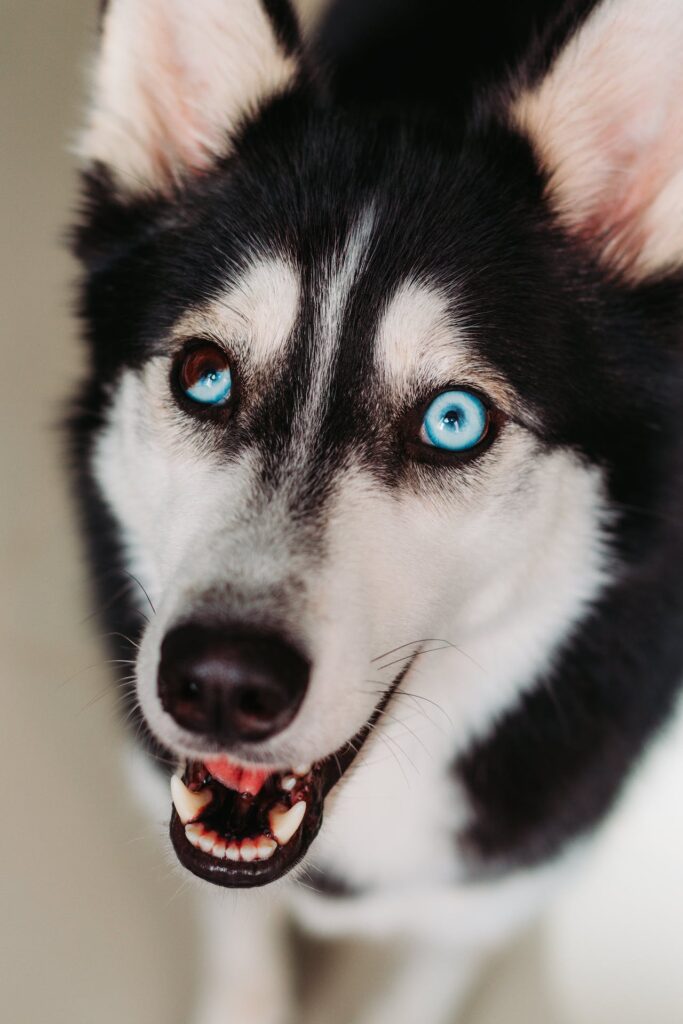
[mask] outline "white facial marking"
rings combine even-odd
[[[226,343],[231,350],[242,356],[249,367],[263,367],[279,357],[290,340],[299,311],[301,282],[297,271],[288,261],[274,256],[257,261],[248,268],[235,285],[227,289],[225,293],[206,305],[191,311],[179,321],[174,330],[174,336],[179,339],[194,335],[206,336]]]
[[[514,406],[514,394],[502,377],[472,352],[467,340],[469,329],[466,314],[455,321],[445,295],[435,287],[413,280],[403,284],[391,299],[379,327],[376,349],[376,365],[381,376],[392,389],[403,395],[413,393],[415,389],[451,383],[476,383],[505,409]]]
[[[300,452],[302,460],[306,458],[319,433],[327,403],[337,349],[338,338],[348,300],[354,285],[363,269],[371,242],[375,217],[372,207],[368,207],[362,214],[352,229],[343,248],[333,256],[330,264],[319,269],[319,279],[315,287],[319,297],[319,309],[316,326],[316,344],[309,391],[310,397],[304,414],[296,420],[292,433],[292,450]]]

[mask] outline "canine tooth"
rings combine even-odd
[[[234,841],[227,844],[225,854],[225,858],[231,861],[236,862],[240,860],[240,852],[239,845]]]
[[[260,836],[256,842],[257,859],[262,860],[266,860],[270,858],[277,848],[277,844],[275,841],[264,836]]]
[[[199,839],[199,848],[205,853],[211,853],[215,843],[219,838],[216,832],[212,830],[205,832]]]
[[[295,787],[298,781],[296,776],[292,774],[287,774],[281,778],[280,785],[282,789],[286,792],[291,792]]]
[[[171,778],[171,793],[173,802],[181,822],[187,824],[196,820],[213,799],[212,791],[207,788],[194,793],[185,785],[180,777],[174,774]]]
[[[300,764],[294,768],[294,774],[301,777],[306,775],[310,772],[312,768],[312,764]]]
[[[299,801],[290,808],[286,808],[282,805],[277,805],[271,809],[269,816],[270,829],[280,845],[285,845],[290,840],[302,823],[307,808],[306,801]]]
[[[205,829],[202,824],[189,824],[185,826],[185,834],[187,839],[193,846],[198,847],[200,839],[204,836]]]
[[[256,845],[251,840],[247,839],[241,842],[240,847],[240,859],[247,862],[250,862],[256,859],[257,853]]]

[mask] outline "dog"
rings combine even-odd
[[[439,1024],[452,1019],[483,959],[533,917],[581,858],[674,706],[683,672],[683,428],[683,11],[679,0],[537,0],[457,6],[438,0],[338,0],[305,39],[288,0],[111,0],[102,10],[91,103],[79,145],[84,164],[74,248],[83,268],[79,302],[89,361],[70,422],[76,491],[98,606],[120,660],[135,659],[135,682],[119,682],[153,779],[159,779],[174,858],[197,882],[207,918],[200,1024],[285,1024],[297,1019],[280,931],[293,918],[315,935],[356,937],[396,947],[394,967],[354,1013],[357,1024]]]

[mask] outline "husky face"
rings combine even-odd
[[[173,842],[180,859],[197,875],[223,885],[258,885],[280,876],[302,858],[321,825],[323,802],[362,744],[375,745],[392,695],[409,682],[415,696],[438,701],[452,722],[441,752],[444,765],[544,676],[605,593],[620,577],[629,541],[620,508],[645,502],[673,402],[669,380],[671,352],[648,345],[653,332],[670,332],[670,319],[643,286],[616,282],[598,252],[578,243],[551,205],[533,142],[543,82],[481,112],[419,120],[399,110],[379,115],[322,103],[302,68],[289,14],[274,22],[257,3],[201,4],[191,27],[195,37],[218,18],[217,69],[223,49],[258,46],[258,62],[241,68],[238,92],[205,62],[206,124],[187,124],[199,113],[174,107],[176,85],[159,74],[154,112],[148,111],[149,89],[133,90],[127,135],[107,112],[120,90],[117,44],[140,18],[184,36],[186,15],[158,4],[118,0],[107,13],[96,104],[83,147],[97,165],[86,180],[92,207],[78,243],[90,270],[83,308],[96,344],[84,462],[122,567],[143,585],[155,614],[138,634],[137,699],[149,731],[186,769],[174,782]],[[481,436],[462,450],[435,443],[428,421],[442,396],[465,395],[482,415]],[[628,232],[619,251],[626,279],[645,257]],[[225,380],[230,390],[217,403],[197,400],[193,386]],[[235,6],[249,11],[249,35],[235,42]],[[650,262],[667,247],[659,236],[646,255]],[[450,660],[421,658],[438,644]],[[197,84],[190,39],[187,82]],[[168,54],[150,55],[166,73]]]

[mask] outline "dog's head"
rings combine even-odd
[[[450,718],[446,741],[453,749],[538,678],[608,579],[629,545],[617,512],[642,503],[666,465],[663,436],[674,417],[672,315],[665,274],[680,262],[683,200],[683,23],[677,1],[611,0],[542,48],[514,74],[473,96],[461,88],[406,100],[340,94],[299,40],[294,16],[285,4],[253,0],[112,0],[104,13],[92,108],[81,148],[89,163],[78,249],[88,269],[82,306],[92,344],[92,374],[84,391],[85,461],[99,503],[96,544],[104,522],[117,571],[134,573],[150,598],[137,661],[137,696],[150,731],[186,768],[174,782],[173,842],[182,861],[196,874],[225,885],[253,885],[277,878],[302,857],[320,826],[323,802],[362,745],[381,732],[388,701],[409,679],[415,698],[438,699]],[[421,657],[437,645],[449,656]]]

